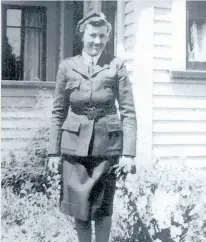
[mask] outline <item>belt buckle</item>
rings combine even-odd
[[[87,116],[89,120],[92,120],[96,118],[97,116],[97,112],[95,107],[90,107],[92,108],[88,108],[87,112]]]

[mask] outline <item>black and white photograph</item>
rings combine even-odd
[[[1,0],[1,186],[1,242],[206,242],[206,1],[168,0],[83,0],[29,1]]]

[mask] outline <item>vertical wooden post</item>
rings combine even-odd
[[[125,4],[124,1],[117,1],[117,32],[116,49],[116,53],[118,57],[124,58],[124,8]]]
[[[134,63],[133,86],[133,90],[134,94],[137,117],[138,128],[137,135],[137,151],[136,162],[138,166],[142,163],[150,163],[152,160],[152,123],[153,118],[152,114],[153,106],[153,17],[154,7],[152,2],[146,1],[145,2],[137,1],[135,8],[135,15],[138,19],[136,23],[135,30],[136,39],[134,51]]]
[[[186,0],[181,0],[183,1],[173,1],[172,6],[172,69],[175,70],[186,70]]]
[[[60,1],[60,46],[59,59],[60,61],[63,59],[73,55],[73,12],[73,2],[67,1]]]
[[[64,29],[65,13],[64,9],[65,5],[65,1],[61,1],[60,4],[60,39],[59,54],[59,62],[61,62],[63,60],[64,56]]]

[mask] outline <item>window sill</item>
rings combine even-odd
[[[2,80],[1,83],[1,87],[23,87],[40,88],[54,88],[56,83],[55,82],[51,82],[35,81],[16,81],[6,80]]]
[[[183,71],[177,70],[174,70],[170,71],[170,77],[173,79],[186,79],[202,81],[206,81],[206,71],[198,71],[194,70],[196,71],[190,70]]]

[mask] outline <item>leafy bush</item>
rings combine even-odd
[[[152,164],[144,166],[138,169],[136,177],[130,175],[125,181],[120,179],[119,190],[116,195],[116,201],[119,205],[122,200],[121,209],[117,206],[115,213],[115,227],[119,229],[114,236],[118,237],[118,233],[122,232],[123,241],[136,241],[175,242],[202,242],[206,240],[206,188],[205,171],[188,167],[183,160],[175,161],[171,164],[167,164],[157,161]]]
[[[73,220],[70,218],[62,215],[59,210],[55,203],[50,199],[48,199],[42,192],[31,193],[26,196],[22,197],[18,196],[14,194],[8,188],[3,190],[2,196],[4,197],[2,204],[3,208],[2,217],[2,242],[15,241],[19,242],[24,241],[30,241],[34,242],[41,241],[49,242],[50,241],[54,242],[61,241],[76,241],[76,235],[75,231],[73,227]]]

